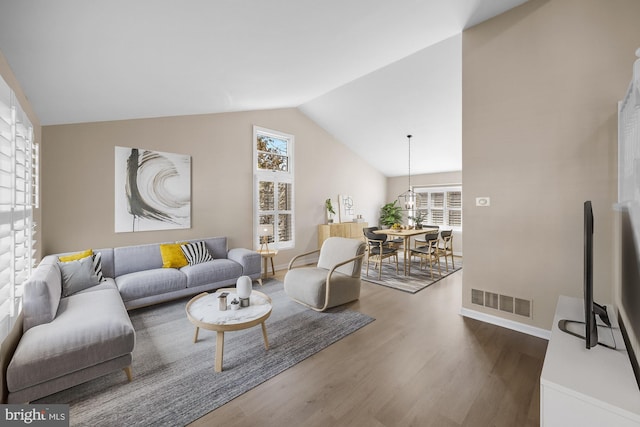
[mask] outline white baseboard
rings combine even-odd
[[[551,335],[551,331],[544,329],[528,325],[522,323],[488,314],[465,308],[461,308],[460,313],[462,316],[510,329],[547,340],[549,340]]]

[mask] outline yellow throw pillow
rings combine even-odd
[[[188,262],[181,248],[181,243],[176,243],[174,244],[161,244],[160,247],[163,263],[163,268],[179,268],[188,265]]]
[[[59,259],[60,262],[68,262],[82,259],[93,255],[93,253],[92,249],[89,249],[82,252],[64,256],[60,256]]]

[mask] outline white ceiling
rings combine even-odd
[[[461,170],[461,124],[462,120],[461,53],[461,35],[458,34],[360,78],[300,106],[301,110],[329,132],[337,139],[344,142],[371,164],[388,176],[407,176],[409,166],[407,134],[411,134],[411,174]]]
[[[279,108],[297,107],[387,176],[405,175],[408,168],[406,134],[412,132],[412,156],[421,161],[412,161],[412,174],[461,169],[461,132],[461,31],[527,1],[523,0],[115,0],[94,1],[76,0],[0,0],[0,47],[43,125]],[[388,156],[390,146],[398,155]]]

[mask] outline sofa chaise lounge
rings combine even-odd
[[[241,248],[227,250],[227,237],[186,240],[177,244],[203,249],[194,253],[190,264],[176,268],[169,268],[165,249],[177,243],[160,243],[91,250],[91,256],[73,259],[74,274],[79,278],[86,270],[93,280],[101,274],[98,283],[81,289],[71,288],[67,264],[59,262],[64,256],[79,257],[72,254],[58,254],[45,256],[24,286],[22,312],[9,336],[5,340],[0,351],[3,377],[2,401],[8,403],[22,403],[32,401],[122,368],[131,382],[132,351],[135,343],[135,332],[128,315],[127,310],[171,300],[234,284],[242,275],[261,280],[261,256],[256,252]],[[90,263],[90,267],[80,265]]]

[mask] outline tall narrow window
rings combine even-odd
[[[274,231],[272,236],[264,237],[272,247],[279,249],[294,248],[294,200],[293,155],[294,136],[275,131],[254,126],[253,138],[254,150],[254,176],[255,180],[254,199],[254,247],[259,248],[261,242],[257,232],[258,225],[272,224]]]
[[[21,306],[22,285],[29,277],[35,262],[35,226],[33,218],[33,210],[38,207],[38,145],[33,142],[33,127],[16,99],[16,96],[4,80],[0,77],[0,337],[4,338],[8,333]]]
[[[459,230],[462,228],[462,190],[461,186],[450,186],[448,187],[417,187],[413,190],[422,195],[420,204],[417,210],[422,213],[425,219],[422,224],[429,225],[437,225]]]

